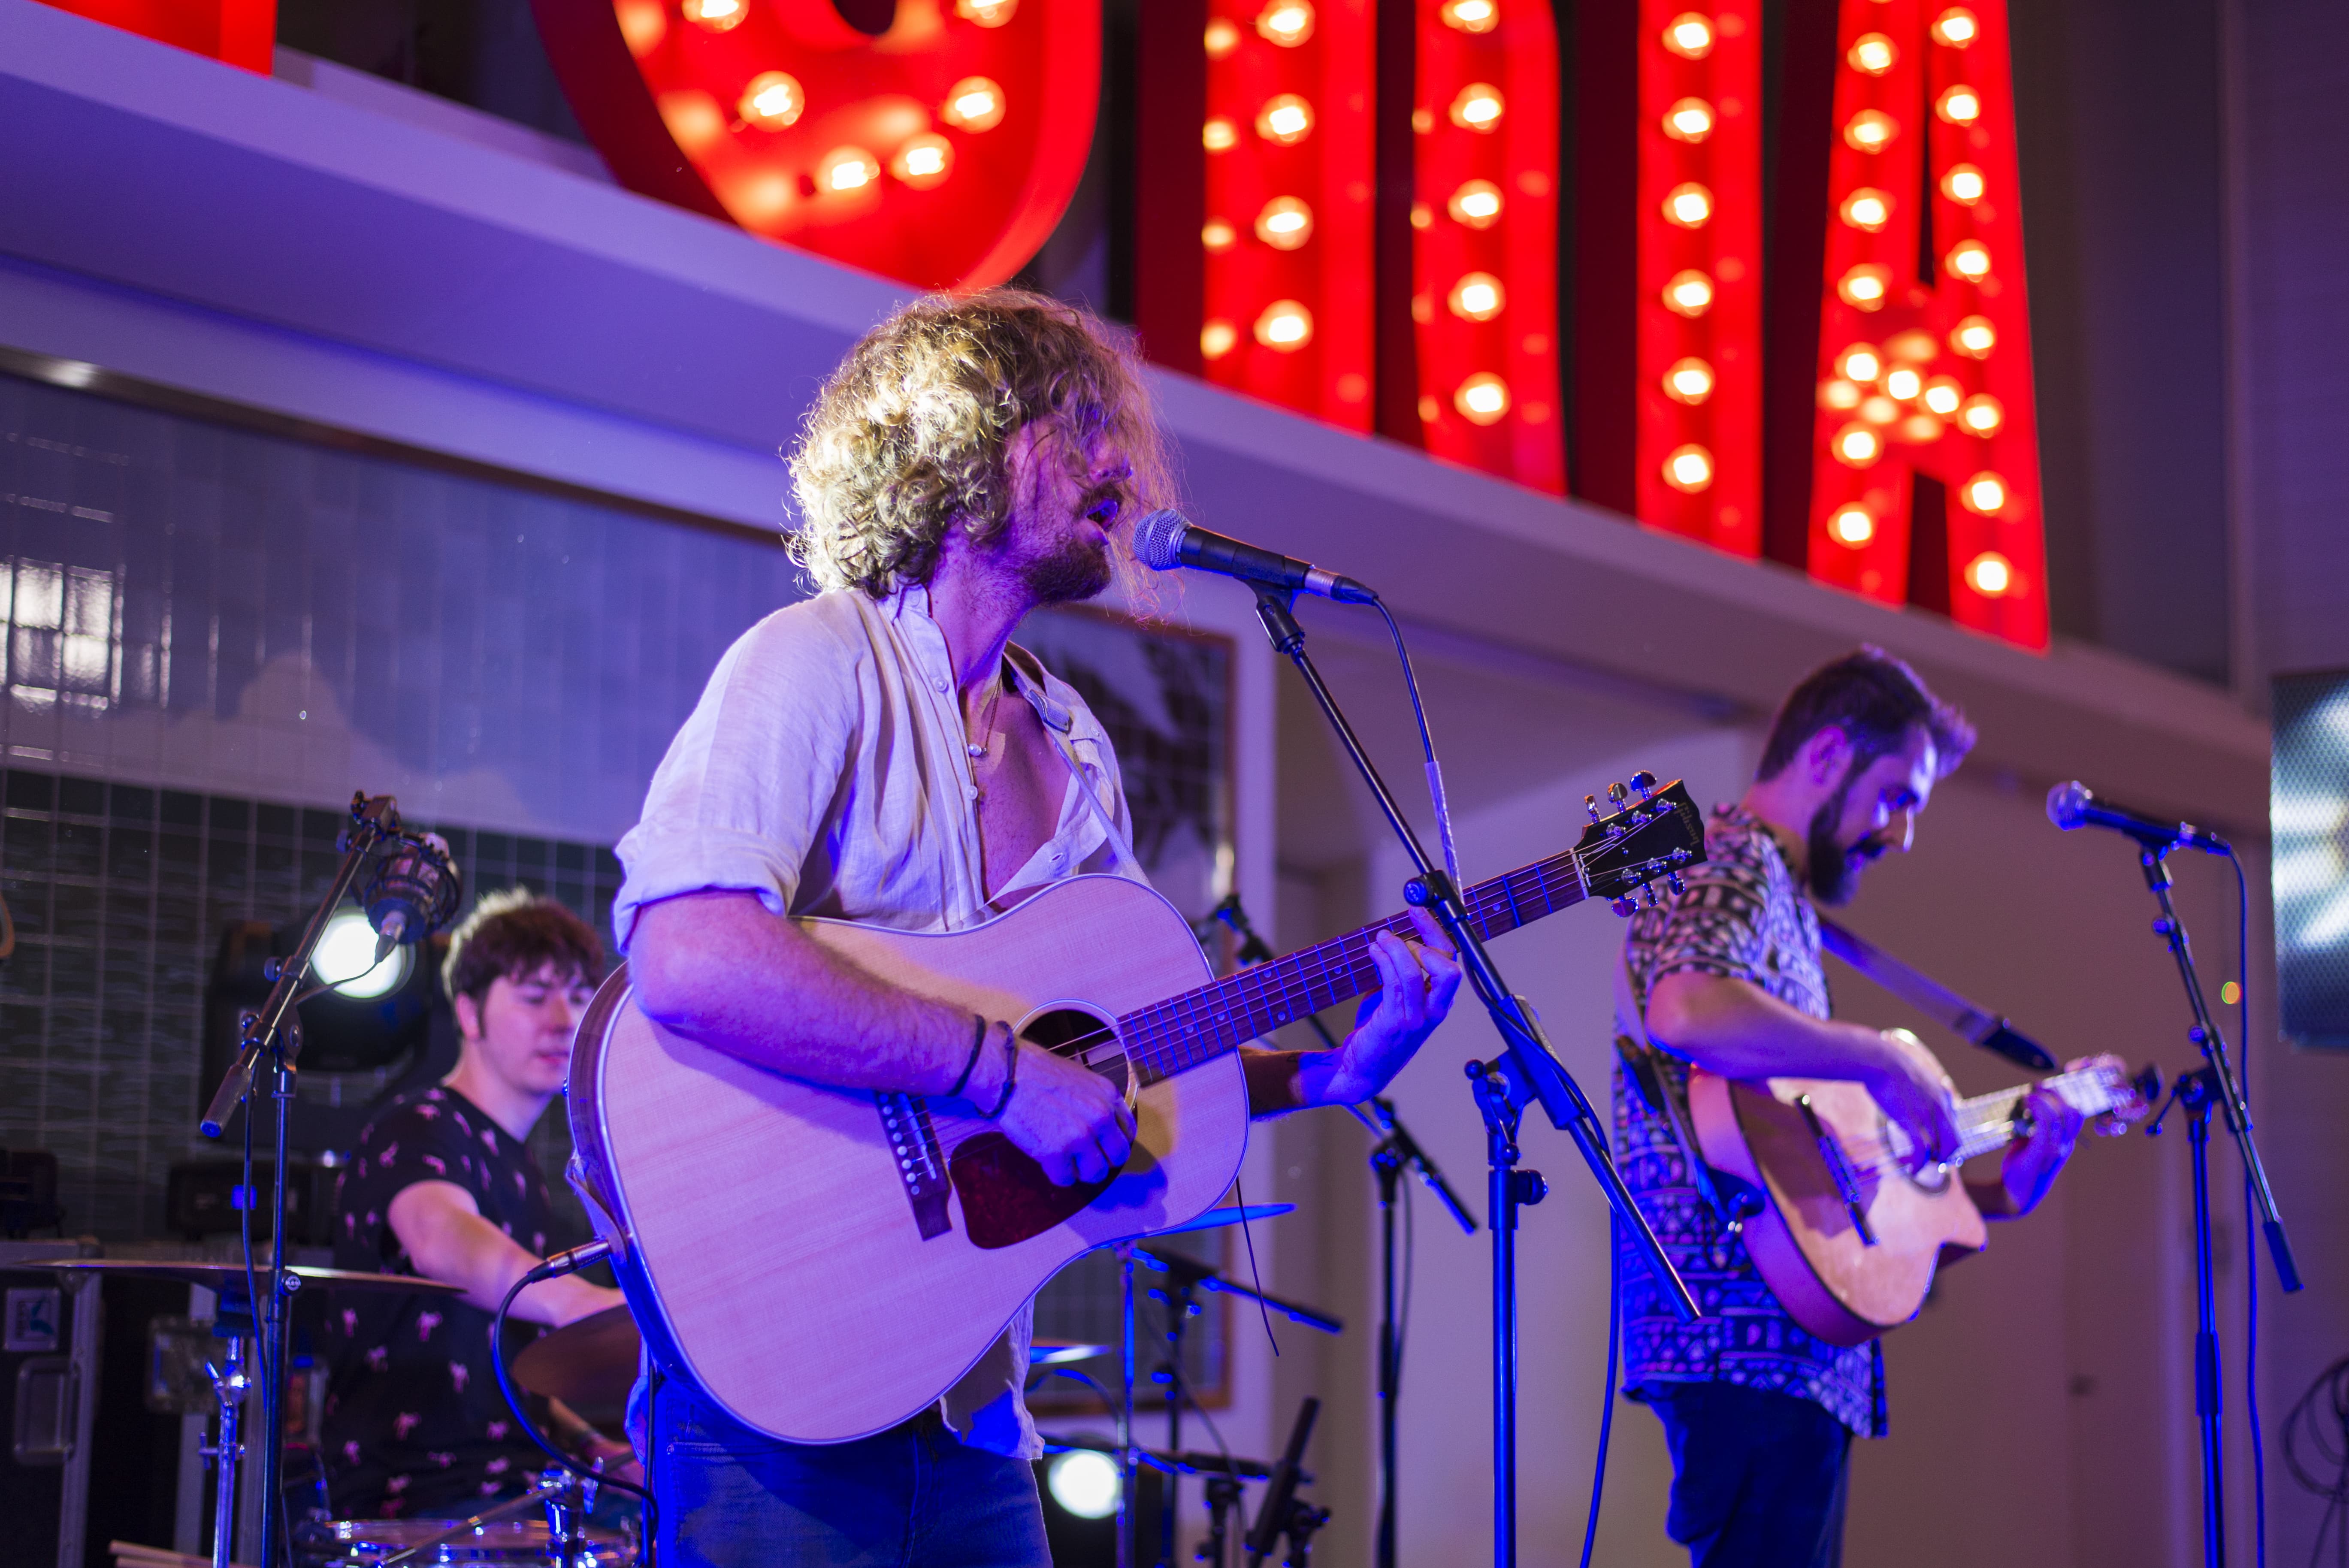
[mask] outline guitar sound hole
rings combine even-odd
[[[1882,1146],[1887,1151],[1887,1162],[1905,1176],[1911,1185],[1925,1192],[1937,1194],[1947,1189],[1952,1174],[1937,1164],[1929,1163],[1920,1170],[1909,1170],[1910,1141],[1889,1119],[1879,1118],[1878,1135]]]
[[[1061,1007],[1038,1015],[1020,1026],[1021,1037],[1061,1056],[1080,1060],[1092,1070],[1119,1085],[1122,1090],[1131,1090],[1130,1069],[1122,1045],[1106,1021],[1092,1014],[1071,1007]]]
[[[1117,1171],[1100,1181],[1062,1187],[1051,1184],[1040,1167],[999,1130],[977,1133],[958,1145],[950,1158],[948,1173],[962,1203],[966,1232],[973,1244],[986,1251],[1009,1246],[1040,1234],[1076,1214],[1107,1189]],[[1121,1088],[1131,1104],[1135,1087],[1122,1046],[1104,1020],[1076,1007],[1047,1010],[1027,1021],[1019,1029],[1022,1038],[1064,1057],[1074,1057]]]

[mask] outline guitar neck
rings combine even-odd
[[[2130,1102],[2135,1094],[2125,1076],[2108,1064],[2059,1075],[2039,1081],[1960,1100],[1955,1105],[1955,1119],[1961,1139],[1958,1162],[1997,1150],[2016,1139],[2023,1130],[2021,1114],[2025,1101],[2035,1088],[2051,1088],[2086,1117],[2115,1110]]]
[[[1116,1027],[1145,1084],[1222,1056],[1285,1025],[1378,988],[1381,975],[1370,954],[1372,939],[1381,932],[1413,934],[1410,918],[1400,913],[1330,941],[1234,975],[1122,1017]],[[1569,851],[1469,888],[1464,898],[1472,928],[1486,941],[1588,898],[1590,890],[1575,851]]]

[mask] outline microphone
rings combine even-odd
[[[1174,511],[1163,509],[1149,513],[1135,525],[1132,541],[1134,555],[1145,565],[1160,572],[1185,566],[1293,592],[1306,592],[1350,603],[1375,603],[1378,595],[1366,585],[1290,557],[1267,551],[1195,526]]]
[[[2056,785],[2047,795],[2046,809],[2049,819],[2059,830],[2068,830],[2084,826],[2096,826],[2126,833],[2154,851],[2164,851],[2174,847],[2187,847],[2219,855],[2231,854],[2231,847],[2223,838],[2183,821],[2165,821],[2100,799],[2076,779]]]
[[[446,841],[435,833],[398,837],[379,861],[375,874],[360,900],[369,922],[378,935],[377,960],[379,964],[396,946],[416,944],[449,922],[461,899],[462,882]]]

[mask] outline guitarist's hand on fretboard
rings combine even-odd
[[[2023,1114],[2031,1125],[2028,1134],[2007,1146],[1997,1182],[1969,1184],[1969,1190],[1986,1218],[2015,1219],[2033,1211],[2044,1199],[2075,1148],[2087,1118],[2053,1088],[2042,1084],[2026,1098]],[[2126,1074],[2117,1057],[2076,1058],[2064,1063],[2065,1072],[2074,1072],[2105,1064]]]

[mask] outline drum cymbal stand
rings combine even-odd
[[[212,1568],[230,1568],[237,1484],[245,1446],[238,1439],[242,1406],[252,1385],[245,1368],[246,1348],[253,1333],[250,1301],[243,1297],[223,1295],[217,1299],[213,1334],[226,1342],[225,1369],[208,1361],[204,1367],[218,1403],[218,1424],[215,1443],[200,1451],[215,1464],[212,1547],[211,1553]]]
[[[538,1491],[543,1500],[549,1531],[549,1557],[554,1568],[595,1568],[595,1561],[585,1533],[585,1521],[594,1506],[598,1484],[562,1466],[552,1466],[538,1474]]]

